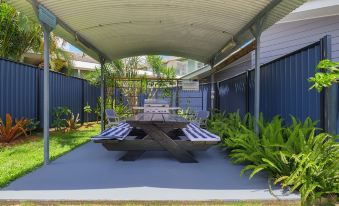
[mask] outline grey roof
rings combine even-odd
[[[224,51],[225,45],[233,39],[239,46],[253,38],[250,31],[250,27],[263,17],[267,17],[263,20],[263,28],[269,27],[307,0],[211,0],[197,0],[193,1],[185,0],[170,1],[166,0],[95,0],[62,0],[9,0],[17,9],[34,18],[35,14],[32,5],[35,7],[41,4],[56,16],[58,24],[54,32],[65,40],[78,47],[84,52],[97,59],[99,54],[107,59],[113,59],[146,54],[156,54],[180,56],[197,60],[208,64],[213,60],[219,61],[234,49],[230,48]]]

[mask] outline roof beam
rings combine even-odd
[[[248,45],[242,49],[238,52],[232,55],[228,58],[221,62],[221,63],[214,67],[214,71],[217,72],[227,66],[236,61],[247,54],[254,50],[255,50],[256,46],[256,41],[254,40]]]
[[[214,54],[210,60],[210,62],[216,64],[221,61],[222,61],[222,59],[241,47],[245,42],[242,41],[240,37],[246,33],[246,32],[250,31],[257,22],[262,20],[266,15],[269,11],[270,11],[280,3],[283,1],[281,0],[272,0],[270,4],[269,4],[261,11],[249,22],[234,36],[232,40],[228,41],[215,55]],[[237,42],[236,46],[223,52],[222,50],[230,44],[233,42]]]
[[[58,18],[54,13],[49,10],[56,18],[58,24],[62,27],[68,32],[72,35],[73,35],[75,39],[86,47],[94,51],[100,57],[98,58],[103,58],[106,60],[111,60],[110,58],[88,41],[77,33],[76,31],[63,21]],[[30,3],[31,3],[34,10],[37,15],[37,13],[38,7],[40,3],[36,0],[26,0]],[[44,7],[47,9],[49,8]]]

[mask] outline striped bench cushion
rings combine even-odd
[[[191,129],[198,128],[196,129],[201,129],[200,126],[201,125],[197,122],[189,122],[191,123],[187,124],[187,128]]]
[[[129,134],[132,129],[132,127],[127,123],[120,123],[116,126],[112,127],[105,130],[100,134],[91,138],[93,140],[98,140],[111,139],[115,139],[122,140]]]
[[[182,129],[182,130],[188,139],[192,141],[220,141],[220,137],[206,130],[201,128],[194,123],[191,123],[187,125],[187,127]]]
[[[116,127],[131,127],[128,123],[124,122],[120,122]]]

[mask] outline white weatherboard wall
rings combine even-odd
[[[331,35],[332,47],[332,60],[339,62],[339,15],[335,16],[323,17],[298,21],[279,23],[274,25],[262,33],[261,52],[261,64],[264,64],[311,44],[319,40],[326,35]],[[255,51],[243,57],[227,67],[222,71],[218,72],[216,76],[218,82],[233,77],[250,69],[253,69],[255,63],[254,59]]]
[[[282,56],[306,46],[313,43],[317,41],[326,35],[331,35],[332,45],[332,59],[335,61],[339,61],[339,14],[338,16],[324,17],[313,19],[283,23],[279,23],[274,25],[264,32],[262,36],[261,59],[261,64],[264,64]]]

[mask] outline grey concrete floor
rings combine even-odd
[[[218,148],[212,148],[205,152],[196,152],[195,156],[199,163],[185,164],[179,162],[166,152],[146,152],[139,160],[132,162],[116,161],[124,153],[106,151],[101,145],[90,142],[67,154],[54,161],[49,166],[44,166],[15,181],[0,191],[0,199],[13,200],[129,200],[234,200],[271,200],[275,199],[268,191],[267,177],[262,173],[249,180],[247,176],[239,177],[242,165],[233,165]],[[274,187],[274,192],[279,198],[292,200],[300,197],[296,194],[291,194]]]

